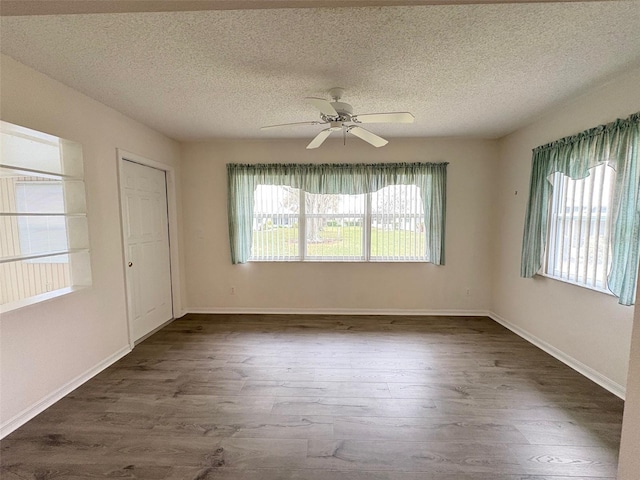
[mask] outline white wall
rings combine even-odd
[[[105,360],[128,347],[124,278],[124,268],[119,211],[116,148],[121,148],[175,167],[179,173],[180,148],[178,143],[6,56],[1,56],[1,116],[3,120],[81,143],[84,151],[86,192],[91,246],[93,281],[92,288],[4,314],[0,321],[0,389],[1,395],[0,424],[5,425],[24,410],[33,406]]]
[[[618,480],[637,480],[640,469],[640,349],[640,308],[635,308],[634,323],[631,342],[631,348],[627,386],[627,394],[625,404],[619,461]],[[640,300],[640,283],[635,297]]]
[[[558,349],[613,382],[622,391],[626,381],[633,312],[633,308],[619,305],[615,297],[539,276],[532,279],[524,279],[519,277],[522,236],[531,168],[532,149],[543,144],[628,115],[640,110],[640,69],[637,69],[560,107],[531,125],[500,140],[500,152],[494,202],[495,213],[493,291],[493,311],[503,319]]]
[[[188,295],[185,307],[192,311],[327,311],[367,311],[380,310],[433,312],[462,311],[487,311],[490,307],[490,215],[497,142],[471,139],[394,139],[384,148],[376,149],[354,137],[344,146],[339,138],[332,138],[315,151],[305,150],[308,139],[270,141],[217,141],[184,144],[182,152],[185,249],[185,263]],[[303,163],[342,162],[402,162],[407,161],[448,162],[446,246],[446,265],[438,267],[430,264],[324,263],[251,263],[233,266],[230,260],[226,206],[226,163],[291,162]],[[236,295],[230,295],[230,286],[236,287]],[[468,287],[472,295],[465,296]]]

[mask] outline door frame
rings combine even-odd
[[[169,321],[182,316],[179,256],[179,241],[176,174],[172,166],[117,148],[118,178],[120,213],[121,253],[121,271],[123,275],[123,284],[126,303],[126,317],[128,329],[128,337],[130,348],[134,349],[136,341],[134,338],[132,321],[129,314],[130,310],[130,300],[128,291],[126,265],[126,243],[124,223],[124,191],[123,176],[124,161],[128,161],[159,170],[164,171],[166,185],[170,262],[173,318]]]

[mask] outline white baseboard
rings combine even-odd
[[[232,307],[212,307],[202,308],[195,307],[186,309],[186,313],[201,314],[277,314],[286,315],[290,314],[295,315],[402,315],[425,316],[485,316],[489,317],[491,312],[484,310],[434,310],[412,309],[355,309],[333,308],[305,308],[299,309]]]
[[[612,380],[548,343],[525,330],[515,325],[493,312],[489,312],[488,316],[495,321],[532,344],[546,352],[576,371],[620,398],[624,400],[626,392],[625,387]]]
[[[58,389],[50,393],[40,400],[0,425],[0,440],[39,414],[70,393],[84,383],[123,357],[131,351],[130,347],[126,346],[108,357],[93,367],[73,379]]]

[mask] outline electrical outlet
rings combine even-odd
[[[471,292],[470,288],[467,288],[466,291],[466,296],[469,297],[471,296]]]
[[[235,286],[231,286],[230,289],[230,293],[231,295],[235,295],[236,293],[236,288]]]

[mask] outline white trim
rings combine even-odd
[[[591,380],[623,400],[625,399],[626,388],[576,359],[543,340],[523,329],[515,325],[493,312],[489,312],[487,315],[495,321],[527,341],[551,355],[579,373]]]
[[[490,317],[490,312],[486,310],[437,310],[415,309],[362,309],[328,308],[301,308],[297,309],[281,308],[241,307],[208,307],[204,308],[196,307],[186,308],[185,313],[202,314],[276,314],[317,315],[400,315],[427,316],[483,316]]]
[[[0,168],[1,168],[18,172],[24,172],[28,174],[34,174],[46,178],[55,179],[78,180],[84,181],[84,176],[77,176],[67,175],[50,171],[41,170],[33,169],[12,165],[4,164],[0,163]],[[33,176],[31,175],[24,175],[27,176]]]
[[[0,425],[0,440],[45,410],[108,367],[123,357],[131,351],[131,348],[127,345],[86,371],[52,392]]]
[[[90,288],[90,285],[82,286],[76,286],[66,287],[26,298],[12,302],[0,305],[0,314],[4,314],[14,310],[20,309],[24,307],[44,302],[66,295],[82,290]]]
[[[136,341],[133,336],[132,323],[129,319],[128,295],[126,285],[127,274],[125,265],[126,251],[126,240],[124,236],[123,215],[123,187],[122,182],[124,161],[129,161],[157,169],[165,172],[167,199],[170,262],[171,274],[172,304],[172,318],[178,318],[177,312],[184,312],[181,303],[181,297],[178,223],[176,177],[175,168],[169,165],[146,158],[142,156],[116,148],[118,166],[117,164],[119,190],[122,260],[122,269],[125,281],[125,296],[127,304],[127,319],[130,349],[134,348]]]
[[[550,279],[551,280],[557,281],[589,290],[608,295],[614,297],[618,298],[615,294],[608,289],[602,289],[590,286],[573,281],[559,277],[541,271],[535,274],[535,275]]]
[[[72,249],[34,254],[23,255],[10,257],[5,257],[0,260],[0,264],[9,263],[32,260],[59,256],[72,254],[77,253],[83,253],[91,251],[89,248],[81,248],[79,249]],[[66,215],[59,215],[62,217],[69,217]],[[50,263],[48,262],[41,262],[44,263]]]

